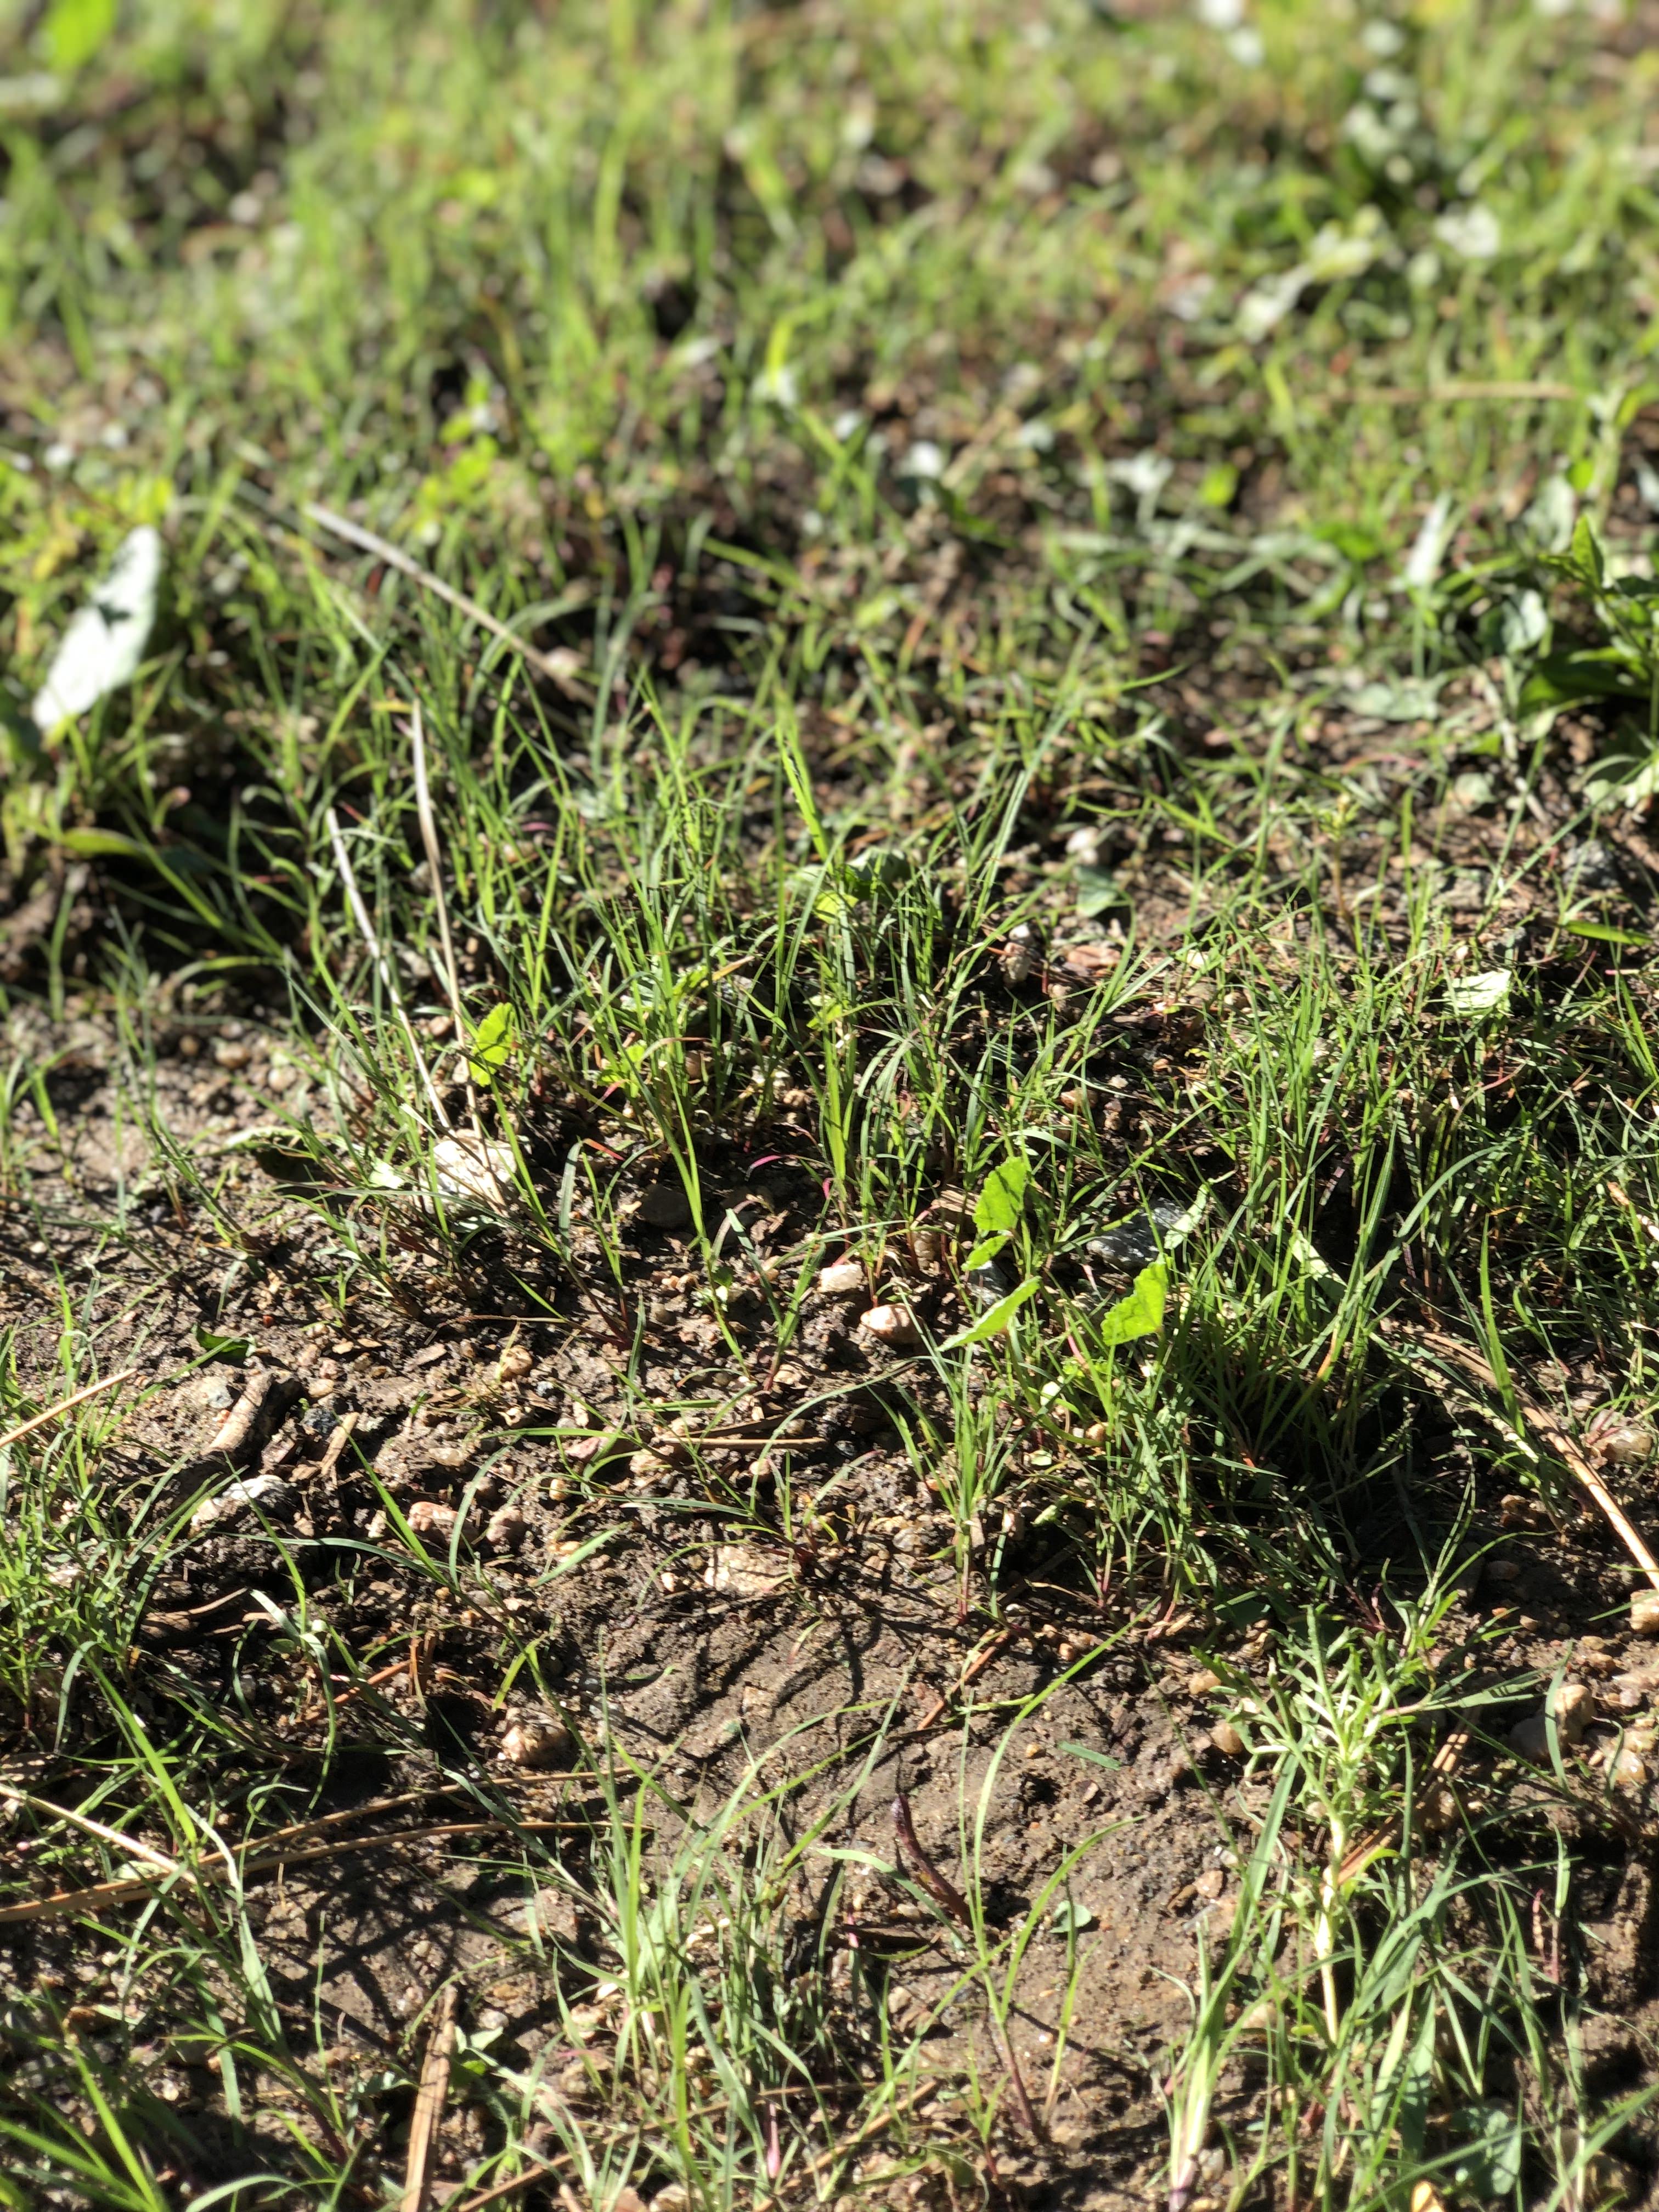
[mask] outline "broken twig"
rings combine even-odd
[[[1565,1465],[1595,1503],[1650,1584],[1659,1590],[1659,1560],[1626,1514],[1580,1443],[1550,1410],[1522,1396],[1510,1382],[1510,1392],[1524,1425]],[[1410,1341],[1454,1366],[1484,1389],[1503,1396],[1503,1386],[1491,1364],[1472,1348],[1442,1331],[1426,1330],[1415,1333]]]
[[[335,862],[358,931],[408,1039],[415,1061],[440,1124],[446,1131],[452,1125],[428,1066],[391,963],[380,945],[360,891],[334,808],[329,807],[325,817]]]
[[[574,699],[586,700],[591,695],[577,678],[578,657],[567,647],[544,652],[531,644],[476,601],[444,581],[388,539],[319,504],[307,501],[301,510],[306,519],[321,529],[373,555],[408,576],[520,653],[530,665]]]
[[[580,1831],[584,1824],[572,1820],[501,1819],[401,1829],[360,1837],[335,1838],[299,1849],[283,1849],[245,1858],[234,1869],[242,1881],[361,1850],[412,1843],[447,1841],[509,1830],[527,1834]],[[155,1877],[114,1881],[0,1907],[0,1926],[65,1917],[150,1898],[163,1881],[173,1878],[158,1872]],[[198,1886],[229,1878],[232,1869],[222,1861],[208,1859],[198,1869],[178,1868],[178,1878]]]
[[[0,1436],[0,1449],[4,1449],[52,1423],[94,1396],[138,1376],[142,1370],[133,1368],[103,1378],[87,1386]]]
[[[933,1864],[917,1838],[907,1796],[901,1790],[893,1800],[892,1814],[895,1830],[902,1854],[922,1887],[949,1916],[964,1927],[971,1925],[971,1915],[964,1897]]]
[[[426,2049],[411,2119],[404,2181],[398,2212],[426,2212],[431,2184],[433,2160],[448,2093],[456,2036],[457,1990],[452,1981],[441,1992]]]
[[[442,861],[428,781],[423,720],[418,701],[413,706],[410,726],[411,756],[418,820],[426,855],[442,952],[443,971],[479,1167],[498,1205],[505,1210],[507,1202],[483,1128],[467,1038],[467,1026],[443,881]]]

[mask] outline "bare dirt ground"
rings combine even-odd
[[[1243,1769],[1229,1685],[1246,1677],[1258,1633],[1170,1607],[1146,1626],[1144,1591],[1091,1586],[1062,1516],[1027,1526],[1017,1507],[953,1554],[949,1520],[900,1427],[931,1387],[855,1327],[863,1285],[808,1296],[803,1328],[781,1354],[752,1300],[732,1309],[741,1359],[689,1295],[694,1279],[678,1194],[644,1186],[627,1231],[626,1310],[600,1273],[562,1281],[487,1231],[459,1273],[434,1272],[396,1202],[386,1233],[407,1245],[396,1303],[330,1308],[324,1205],[284,1194],[284,1164],[257,1141],[271,1091],[303,1103],[305,1074],[255,1002],[223,988],[191,994],[157,1037],[152,1110],[180,1146],[218,1155],[239,1238],[185,1205],[129,1109],[119,1044],[95,998],[58,1024],[18,1016],[53,1061],[49,1092],[67,1144],[40,1159],[0,1251],[0,1322],[37,1364],[51,1352],[43,1322],[57,1284],[82,1285],[106,1364],[178,1379],[129,1407],[113,1447],[134,1519],[163,1517],[200,1491],[206,1503],[153,1572],[138,1550],[114,1595],[131,1619],[134,1694],[146,1723],[164,1735],[179,1692],[223,1702],[250,1744],[218,1778],[225,1802],[291,1798],[334,1825],[310,1855],[251,1883],[250,1911],[277,2008],[301,2042],[320,2022],[326,2065],[343,2082],[373,2075],[441,1982],[453,1978],[471,2028],[576,2104],[598,2093],[608,2060],[604,1986],[574,2026],[549,1944],[580,1958],[595,1934],[580,1905],[596,1761],[654,1777],[670,1826],[704,1820],[757,1771],[806,1778],[790,1820],[831,1817],[830,1859],[808,1859],[789,1877],[802,1954],[828,1946],[836,1974],[882,1977],[899,2024],[927,2018],[938,2076],[1013,2080],[1037,2108],[1038,2131],[1022,2160],[1002,2149],[998,2179],[1036,2203],[1142,2204],[1168,2160],[1159,2059],[1185,2030],[1196,1957],[1224,1934],[1237,1891],[1237,1840],[1260,1824],[1268,1786]],[[1480,1471],[1463,1408],[1448,1393],[1418,1447],[1449,1498],[1471,1480],[1480,1498],[1475,1534],[1492,1547],[1467,1573],[1441,1660],[1471,1691],[1570,1665],[1590,1682],[1602,1728],[1652,1736],[1659,1650],[1629,1632],[1630,1570],[1597,1515],[1553,1516]],[[1595,2008],[1583,2063],[1598,2095],[1634,2084],[1651,2062],[1658,1943],[1654,1836],[1633,1806],[1623,1825],[1540,1790],[1493,1846],[1509,1854],[1553,1830],[1583,1869],[1579,1942]],[[1538,923],[1526,848],[1547,852],[1548,815],[1518,824],[1474,805],[1448,808],[1419,862],[1437,871],[1447,905],[1511,940]],[[965,1993],[945,1926],[879,1870],[966,1890],[993,1928],[1053,1891],[1018,1963],[1005,2047]],[[277,2078],[234,2129],[216,2075],[157,2046],[149,2086],[193,2130],[178,2178],[197,2190],[245,2169],[289,2108]],[[781,1257],[817,1221],[821,1191],[791,1158],[786,1114],[751,1164],[733,1152],[720,1198],[755,1249]],[[1200,1006],[1129,1009],[1109,1111],[1158,1112],[1157,1071],[1195,1049]],[[94,2016],[99,1969],[48,1910],[4,1931],[9,1975]],[[1181,927],[1192,886],[1155,852],[1109,854],[1131,887],[1140,926]],[[1391,744],[1394,724],[1333,718],[1330,762],[1386,781],[1416,754]],[[272,1657],[276,1633],[301,1606],[363,1671],[356,1685]],[[455,1777],[507,1794],[548,1856],[503,1856]],[[917,1308],[939,1328],[962,1317],[945,1246],[918,1243],[908,1261]],[[1640,905],[1651,858],[1638,831],[1574,855]],[[440,2166],[453,2179],[494,2146],[480,2106],[458,2100],[446,2121]],[[12,1717],[15,1753],[42,1745],[41,1769],[76,1756],[72,1698],[66,1740],[45,1759],[46,1710]],[[1262,2091],[1247,2061],[1219,2083],[1220,2111],[1247,2126]],[[1659,1527],[1659,1483],[1650,1469],[1621,1477],[1631,1514]],[[1577,1402],[1598,1403],[1609,1380],[1590,1351],[1564,1382]],[[510,1730],[549,1731],[545,1771],[504,1755]],[[1352,884],[1376,881],[1380,850],[1359,832],[1342,855]],[[1459,1774],[1478,1818],[1493,1753],[1477,1750]],[[1559,1974],[1560,1925],[1540,1890],[1538,1938]],[[1355,1559],[1357,1607],[1387,1561],[1388,1513],[1375,1560]],[[473,1571],[450,1577],[403,1563],[414,1543]],[[229,1449],[214,1449],[247,1393],[262,1401]],[[1066,1438],[1035,1431],[1022,1445],[1050,1468]],[[896,1834],[896,1800],[908,1806],[920,1856]]]

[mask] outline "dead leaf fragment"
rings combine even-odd
[[[514,1158],[509,1146],[466,1132],[441,1139],[434,1147],[433,1165],[439,1192],[446,1200],[465,1201],[500,1209],[510,1202],[514,1182]]]

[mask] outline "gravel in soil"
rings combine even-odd
[[[158,1187],[115,1112],[111,1039],[90,1014],[57,1035],[56,1097],[73,1109],[70,1173],[33,1187],[39,1235],[6,1249],[0,1321],[42,1352],[53,1281],[81,1285],[102,1359],[180,1379],[125,1410],[114,1444],[122,1496],[189,1512],[178,1541],[129,1557],[132,1688],[157,1727],[183,1691],[237,1706],[246,1752],[226,1753],[225,1795],[248,1803],[277,1771],[313,1815],[398,1800],[398,1827],[465,1821],[454,1777],[477,1777],[531,1817],[564,1818],[607,1760],[653,1775],[692,1822],[721,1802],[754,1763],[802,1775],[801,1820],[869,1767],[837,1814],[836,1844],[862,1867],[838,1899],[832,1940],[887,1974],[897,2023],[927,2021],[927,2062],[941,2076],[1007,2072],[937,1915],[917,1898],[891,1810],[902,1792],[928,1861],[956,1887],[969,1881],[961,1807],[984,1803],[971,1870],[993,1930],[1040,1906],[1007,2026],[1015,2064],[1040,2091],[1048,2130],[1030,2166],[1079,2203],[1139,2203],[1166,2158],[1158,2062],[1185,2027],[1198,1949],[1224,1934],[1237,1893],[1239,1844],[1261,1812],[1229,1695],[1258,1655],[1245,1638],[1091,1590],[1041,1530],[974,1531],[970,1595],[944,1513],[893,1425],[928,1385],[856,1325],[865,1294],[816,1291],[785,1358],[751,1336],[740,1367],[692,1300],[680,1224],[640,1209],[629,1269],[649,1328],[630,1346],[599,1310],[480,1310],[489,1265],[387,1306],[316,1312],[301,1243],[313,1224],[251,1167],[241,1201],[259,1231],[234,1254]],[[1609,2088],[1632,2076],[1659,2020],[1651,1991],[1658,1930],[1648,1801],[1659,1646],[1628,1631],[1629,1573],[1601,1521],[1506,1493],[1481,1498],[1489,1548],[1446,1626],[1445,1669],[1516,1687],[1458,1787],[1521,1806],[1575,1844],[1585,1867],[1590,2067]],[[459,1977],[469,2019],[524,2066],[587,2064],[526,1936],[539,1911],[583,1942],[571,1896],[475,1843],[437,1837],[291,1868],[252,1889],[250,1911],[277,2005],[297,2028],[318,2004],[344,2072],[382,2063],[444,1978]],[[257,1121],[244,1070],[270,1063],[266,1040],[232,1020],[247,1058],[163,1060],[159,1100],[176,1133],[210,1146]],[[1516,1779],[1502,1735],[1559,1674],[1590,1693],[1568,1792]],[[234,2170],[267,2121],[230,2129],[211,2075],[157,2062],[162,2094],[198,2116],[203,2181]],[[372,1684],[330,1704],[273,1645],[298,1592]],[[6,1932],[15,1985],[74,1991],[89,1961],[82,1940],[46,1920]],[[99,1752],[97,1723],[74,1698],[50,1753],[37,1712],[12,1715],[13,1759],[60,1777]],[[775,1169],[724,1195],[781,1234],[812,1215],[811,1179]],[[1659,1488],[1638,1450],[1613,1437],[1623,1496],[1638,1520],[1659,1526]],[[459,2174],[488,2147],[489,2127],[465,2102],[447,2123],[446,2169]],[[1246,2121],[1257,2087],[1245,2063],[1223,2078],[1223,2108]],[[507,1752],[526,1723],[550,1727],[550,1772]],[[1588,1410],[1609,1386],[1590,1361],[1556,1378]],[[410,1559],[415,1544],[469,1565],[448,1579]],[[923,1275],[914,1296],[948,1317],[956,1293]],[[1449,1428],[1443,1465],[1486,1481]],[[533,1646],[542,1697],[509,1662]],[[995,1602],[981,1572],[996,1546]]]

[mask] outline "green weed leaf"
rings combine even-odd
[[[1029,1164],[1022,1159],[1012,1159],[995,1170],[987,1180],[975,1208],[975,1226],[981,1239],[1011,1235],[1020,1221],[1030,1173]]]
[[[1570,562],[1593,589],[1600,592],[1605,586],[1605,567],[1602,551],[1596,532],[1589,516],[1581,514],[1574,529],[1570,549]]]
[[[829,862],[830,843],[816,805],[810,771],[801,748],[799,733],[792,714],[780,717],[776,735],[779,759],[803,823],[821,862]]]
[[[474,1080],[487,1087],[511,1054],[517,1042],[514,1011],[510,1003],[501,1002],[489,1011],[475,1030],[468,1056]]]
[[[1467,2106],[1454,2114],[1450,2124],[1454,2136],[1464,2137],[1451,2176],[1457,2191],[1485,2202],[1512,2198],[1521,2179],[1522,2141],[1516,2115],[1506,2106],[1495,2103]]]
[[[1127,905],[1128,902],[1115,877],[1109,872],[1089,866],[1079,866],[1076,877],[1076,906],[1079,915],[1086,920],[1113,908]]]
[[[1121,1758],[1101,1752],[1093,1747],[1074,1741],[1067,1741],[1058,1747],[1062,1753],[1107,1770],[1116,1770],[1123,1765]]]
[[[1522,689],[1520,703],[1523,713],[1597,698],[1639,700],[1648,694],[1640,672],[1624,653],[1614,648],[1597,648],[1545,656],[1537,663]]]
[[[45,49],[52,67],[65,71],[76,70],[94,57],[115,28],[118,0],[53,0],[46,15],[42,34]]]
[[[252,1348],[251,1342],[247,1338],[220,1334],[202,1327],[197,1330],[197,1342],[203,1352],[212,1357],[239,1364],[246,1360]]]
[[[1646,945],[1650,940],[1643,933],[1585,920],[1568,920],[1562,924],[1565,932],[1580,938],[1620,946],[1639,948]]]
[[[1005,1331],[1019,1310],[1036,1294],[1040,1285],[1038,1278],[1031,1276],[992,1306],[975,1325],[951,1337],[939,1347],[943,1351],[953,1351],[984,1342]]]
[[[70,829],[63,832],[61,841],[64,848],[77,857],[87,858],[116,857],[144,860],[152,857],[150,848],[128,836],[116,831],[93,828]]]
[[[1107,1311],[1099,1324],[1099,1338],[1104,1345],[1110,1346],[1157,1334],[1161,1329],[1166,1308],[1169,1270],[1166,1262],[1158,1261],[1138,1273],[1132,1290]]]

